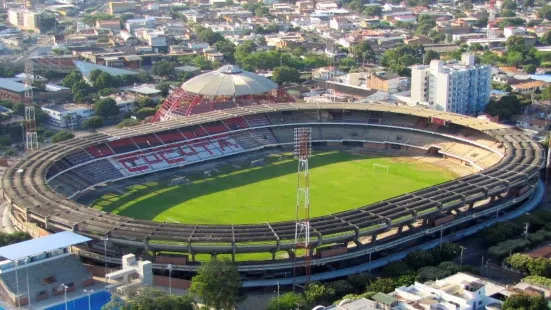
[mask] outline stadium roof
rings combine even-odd
[[[10,79],[6,79],[0,78],[0,88],[6,89],[13,92],[25,92],[25,85],[22,83],[16,82]]]
[[[133,71],[104,66],[86,62],[82,61],[74,61],[75,65],[85,78],[88,79],[90,72],[94,70],[99,70],[110,74],[114,76],[131,75],[137,74],[137,72]]]
[[[6,246],[0,248],[0,256],[10,260],[16,260],[58,249],[85,242],[90,241],[91,239],[69,231],[65,231],[35,239],[33,239]]]
[[[274,82],[260,75],[243,70],[237,66],[227,65],[215,70],[195,77],[184,83],[182,87],[185,91],[207,96],[228,96],[232,97],[265,93],[275,89],[279,86]]]

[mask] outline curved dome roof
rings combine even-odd
[[[248,95],[259,94],[271,91],[277,88],[277,84],[269,79],[254,73],[242,70],[241,68],[231,65],[227,65],[215,70],[195,77],[186,82],[182,85],[182,89],[188,92],[194,93],[207,96],[230,96],[232,97]]]

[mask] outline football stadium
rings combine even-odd
[[[215,256],[229,258],[237,263],[247,286],[273,285],[270,281],[289,278],[298,262],[310,256],[313,275],[327,273],[323,279],[340,276],[333,272],[349,268],[351,272],[361,271],[362,265],[372,260],[443,238],[461,238],[463,229],[516,212],[537,188],[544,157],[542,148],[519,130],[478,118],[415,107],[384,104],[279,102],[249,97],[249,104],[235,104],[235,100],[226,100],[222,109],[216,109],[217,101],[207,98],[208,93],[223,96],[226,88],[239,92],[238,79],[250,90],[242,96],[249,96],[264,80],[235,70],[228,73],[233,78],[210,76],[193,79],[176,96],[190,98],[187,106],[180,108],[164,104],[157,122],[127,128],[107,130],[40,148],[6,170],[2,181],[3,195],[10,205],[11,216],[16,225],[32,225],[50,232],[72,231],[93,240],[74,249],[83,259],[101,264],[118,265],[122,255],[130,253],[152,261],[154,269],[163,270],[169,264],[184,276],[193,274],[203,261]],[[312,155],[309,159],[309,226],[310,244],[308,250],[296,248],[297,160],[293,154],[297,128],[310,128]],[[195,85],[202,98],[189,96],[189,85]],[[187,113],[204,106],[211,108],[199,113]],[[264,83],[259,92],[270,91]]]

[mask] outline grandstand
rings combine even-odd
[[[99,245],[103,237],[108,237],[110,250],[116,253],[125,246],[155,252],[168,251],[189,254],[193,257],[198,254],[273,253],[294,249],[294,222],[261,223],[249,225],[207,225],[192,223],[163,223],[134,219],[98,211],[76,203],[72,199],[96,186],[137,176],[268,148],[291,145],[294,139],[293,128],[304,126],[312,127],[314,145],[333,146],[348,143],[370,150],[439,157],[472,167],[476,173],[429,188],[356,209],[311,219],[313,246],[354,243],[361,245],[360,238],[369,237],[374,243],[380,234],[396,228],[399,232],[418,223],[429,225],[436,219],[452,214],[456,219],[467,215],[473,205],[484,209],[488,200],[513,199],[520,193],[530,192],[537,181],[544,157],[540,146],[521,132],[499,124],[468,117],[425,109],[377,104],[368,105],[339,103],[284,103],[233,108],[122,129],[108,129],[90,136],[77,138],[49,146],[33,153],[7,170],[2,180],[3,194],[12,207],[11,212],[17,221],[34,223],[48,230],[71,230],[90,237]],[[264,264],[247,265],[248,270],[265,271]],[[93,256],[101,260],[102,251],[96,251]],[[435,117],[446,122],[433,123]]]
[[[70,253],[70,246],[89,241],[90,239],[67,231],[40,238],[22,242],[0,248],[0,256],[7,259],[0,262],[0,294],[4,300],[18,307],[46,299],[52,296],[63,294],[65,289],[63,285],[67,286],[68,292],[87,287],[94,284],[92,274],[81,264],[79,257]]]

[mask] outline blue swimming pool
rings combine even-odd
[[[111,298],[111,294],[107,291],[101,291],[91,295],[91,310],[100,310],[105,304],[109,302]],[[87,295],[76,299],[69,300],[67,303],[67,310],[84,310],[89,309],[88,297]],[[45,309],[46,310],[65,310],[65,302],[59,304]]]

